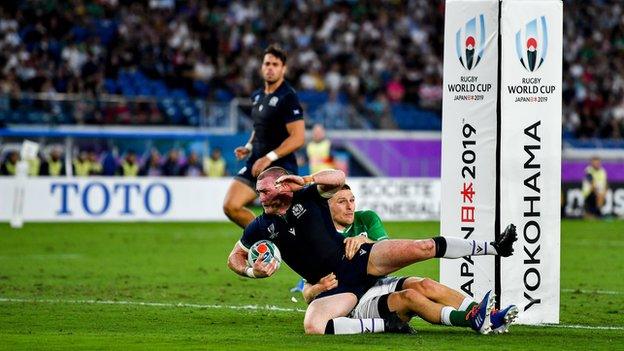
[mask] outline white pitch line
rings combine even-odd
[[[138,306],[161,307],[177,307],[203,309],[222,309],[245,310],[262,310],[284,312],[305,312],[305,310],[293,308],[285,308],[272,305],[266,305],[262,306],[258,305],[242,305],[238,306],[230,305],[204,304],[182,303],[171,303],[151,302],[129,301],[105,300],[71,300],[37,299],[9,298],[0,298],[0,302],[32,303],[67,304],[85,304],[108,305],[131,305]]]
[[[618,291],[612,291],[598,290],[594,290],[574,289],[562,288],[561,291],[564,292],[578,293],[589,294],[594,294],[615,295],[620,295],[624,294],[624,292]]]
[[[181,303],[146,302],[134,301],[94,300],[71,300],[49,299],[6,298],[0,297],[0,303],[38,303],[61,304],[84,304],[107,305],[124,305],[139,306],[158,307],[181,308],[212,309],[252,310],[264,311],[293,312],[304,313],[305,310],[297,308],[287,308],[270,305],[229,305],[207,304]],[[602,330],[624,330],[624,327],[612,326],[565,325],[547,324],[540,324],[533,327],[547,327],[577,329]]]
[[[562,325],[550,324],[540,324],[536,326],[543,327],[565,328],[570,329],[580,329],[601,330],[624,330],[624,327],[608,326],[598,326],[576,325],[566,325],[560,324]]]

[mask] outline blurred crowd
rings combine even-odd
[[[417,0],[407,1],[344,1],[320,0],[264,1],[84,0],[65,1],[53,0],[22,0],[0,4],[0,92],[10,94],[22,91],[50,93],[59,92],[77,93],[93,96],[103,93],[105,79],[116,79],[123,71],[139,71],[151,79],[161,80],[173,89],[182,89],[190,95],[210,99],[246,97],[261,83],[256,73],[260,65],[259,54],[270,43],[280,43],[289,53],[289,78],[299,90],[339,93],[355,106],[365,99],[383,106],[400,102],[413,103],[424,109],[440,111],[442,95],[442,64],[444,13],[444,1]],[[570,136],[582,138],[592,137],[621,138],[624,119],[624,27],[623,3],[615,0],[592,0],[588,1],[564,1],[564,131]],[[197,89],[199,83],[210,89]]]
[[[71,174],[75,176],[125,176],[129,177],[144,176],[183,176],[196,177],[201,176],[222,177],[227,175],[227,165],[219,148],[213,148],[209,156],[202,158],[197,152],[191,152],[184,158],[179,149],[173,148],[164,157],[155,149],[142,157],[132,150],[126,151],[122,157],[116,157],[114,152],[97,152],[93,150],[82,150],[71,161]],[[36,158],[28,161],[28,172],[30,176],[63,176],[68,174],[66,161],[61,147],[53,147],[47,154],[41,154]],[[4,153],[0,168],[0,176],[14,176],[20,156],[17,151],[9,151]]]
[[[564,133],[579,138],[590,138],[594,137],[620,139],[624,136],[624,3],[618,0],[595,0],[591,1],[564,1],[563,99],[564,117]]]

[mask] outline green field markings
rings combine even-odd
[[[624,292],[620,291],[598,290],[573,289],[563,288],[562,287],[561,292],[567,293],[586,294],[610,295],[620,295],[624,294]]]

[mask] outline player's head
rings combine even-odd
[[[593,156],[591,160],[591,166],[595,169],[600,169],[601,167],[601,161],[599,157],[597,156]]]
[[[262,58],[262,65],[261,70],[262,76],[265,82],[269,84],[273,84],[281,81],[285,75],[286,69],[286,63],[287,57],[285,51],[279,47],[275,45],[270,45],[264,52]]]
[[[354,220],[355,204],[355,198],[350,187],[346,184],[344,184],[339,191],[334,194],[329,200],[329,205],[332,217],[334,223],[343,227],[346,227],[352,224]]]
[[[291,192],[282,193],[275,185],[275,181],[281,176],[290,174],[288,171],[281,167],[270,167],[264,171],[257,177],[256,187],[259,197],[259,199],[266,214],[282,214],[289,208],[294,193]]]
[[[318,123],[316,123],[313,127],[312,133],[313,139],[315,142],[319,142],[325,139],[325,129],[322,124]]]

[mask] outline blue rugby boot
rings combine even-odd
[[[485,294],[485,295],[482,301],[478,305],[474,306],[466,316],[466,319],[470,321],[471,328],[481,334],[488,334],[491,330],[491,324],[490,315],[495,303],[494,294],[490,291]]]
[[[509,325],[513,323],[516,319],[520,310],[514,305],[510,305],[500,311],[495,309],[491,312],[490,317],[492,324],[492,332],[497,334],[504,333],[508,332]]]

